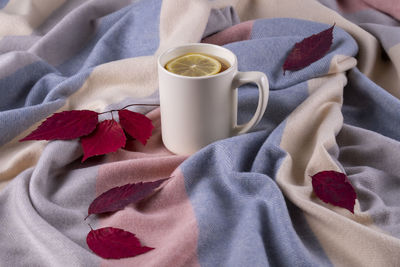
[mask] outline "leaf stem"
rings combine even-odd
[[[120,109],[115,109],[106,111],[99,113],[98,114],[98,115],[103,114],[110,112],[112,112],[110,113],[125,109],[131,106],[159,106],[159,104],[143,104],[137,103],[135,104],[131,104],[127,105]]]

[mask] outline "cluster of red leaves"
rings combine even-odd
[[[127,135],[138,140],[145,146],[148,139],[151,135],[154,127],[150,119],[139,113],[126,110],[127,106],[119,110],[113,110],[108,112],[118,111],[119,123],[113,119],[100,122],[98,118],[101,113],[88,110],[76,110],[66,111],[54,114],[48,118],[34,131],[19,141],[38,140],[67,140],[79,138],[83,149],[84,154],[82,162],[88,158],[97,155],[102,155],[107,153],[114,152],[126,144]],[[91,229],[87,236],[86,240],[89,248],[99,256],[108,259],[117,259],[139,255],[148,252],[154,248],[142,246],[138,238],[132,233],[116,228],[110,227],[106,227],[95,230]],[[112,212],[122,209],[128,204],[137,203],[152,194],[167,178],[153,182],[133,184],[129,184],[122,186],[113,188],[97,197],[91,204],[88,210],[88,215]]]
[[[117,259],[136,256],[147,252],[155,248],[142,246],[139,240],[134,234],[119,228],[107,227],[106,227],[95,230],[91,230],[88,234],[86,240],[88,247],[99,256],[108,259]],[[119,187],[115,187],[98,196],[91,204],[88,209],[88,215],[85,219],[92,214],[101,214],[118,211],[130,204],[137,203],[153,194],[161,184],[169,178],[166,178],[151,182],[131,184],[127,184]]]
[[[67,140],[79,138],[83,149],[84,154],[82,162],[88,158],[97,155],[101,155],[116,151],[120,148],[125,146],[126,142],[126,133],[130,136],[136,139],[145,145],[148,139],[151,135],[154,127],[150,119],[142,114],[123,109],[118,110],[119,119],[119,123],[113,119],[100,122],[98,120],[99,113],[88,110],[76,110],[66,111],[54,114],[48,118],[34,131],[19,141],[38,140]]]

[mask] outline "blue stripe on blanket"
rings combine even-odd
[[[65,103],[65,99],[75,91],[80,88],[92,70],[88,69],[68,78],[58,75],[51,66],[42,61],[40,61],[29,65],[19,70],[10,76],[0,80],[0,88],[11,91],[2,99],[7,111],[0,112],[0,127],[1,131],[0,140],[0,146],[6,143],[36,122],[45,118],[62,107]],[[7,104],[13,104],[16,102],[19,106],[7,107]],[[14,103],[12,99],[19,99]],[[18,124],[14,123],[18,120]]]
[[[43,77],[48,74],[56,72],[56,70],[50,65],[42,61],[38,61],[22,68],[18,70],[11,75],[0,80],[0,86],[3,97],[0,98],[0,111],[3,111],[15,109],[22,107],[31,105],[40,104],[43,100],[43,98],[47,92],[40,91],[36,93],[34,89],[34,84],[38,81]],[[39,96],[40,93],[42,97]]]
[[[0,0],[0,8],[4,8],[6,6],[9,1],[10,0]]]
[[[109,62],[126,58],[153,55],[159,44],[159,16],[153,14],[160,14],[161,4],[162,0],[148,0],[134,3],[116,12],[101,19],[98,31],[88,45],[75,56],[57,67],[63,73],[73,73],[82,68],[86,68],[95,66]]]
[[[185,177],[186,189],[195,212],[199,230],[198,245],[198,256],[201,266],[330,266],[329,261],[304,219],[297,207],[291,206],[289,215],[285,200],[281,191],[273,180],[286,154],[279,147],[280,140],[285,124],[283,123],[271,133],[267,131],[259,131],[225,140],[212,144],[183,163],[181,167]],[[301,228],[301,241],[296,231]],[[312,246],[313,254],[308,250]],[[291,219],[290,214],[296,216]],[[292,225],[296,223],[296,228]]]
[[[400,140],[400,119],[399,121],[400,107],[399,100],[382,88],[377,85],[369,79],[356,68],[354,68],[348,72],[349,83],[344,90],[344,104],[342,110],[345,123],[373,131],[394,139],[396,140]]]

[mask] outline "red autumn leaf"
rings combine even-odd
[[[308,66],[314,62],[322,58],[329,50],[332,44],[333,36],[333,31],[335,24],[332,27],[317,34],[312,35],[304,39],[300,42],[296,43],[292,50],[287,57],[284,63],[283,67],[284,75],[286,70],[299,70],[304,68]]]
[[[136,238],[134,234],[124,230],[117,228],[110,227],[100,228],[101,229],[91,230],[88,234],[86,240],[88,247],[95,253],[99,256],[106,259],[119,259],[123,258],[132,257],[142,254],[154,249],[150,247],[142,246],[138,238]]]
[[[142,114],[123,109],[118,111],[120,123],[122,127],[129,135],[138,140],[144,145],[146,144],[147,140],[151,135],[154,127],[151,120]]]
[[[49,117],[35,130],[27,136],[19,141],[36,140],[52,140],[59,139],[63,140],[74,139],[91,133],[95,129],[98,122],[98,113],[93,111],[87,110],[70,110],[72,111],[67,111],[56,113]]]
[[[346,175],[342,173],[334,171],[322,171],[312,176],[312,183],[313,189],[316,195],[322,200],[327,203],[337,206],[345,208],[351,212],[354,213],[355,198],[357,198],[356,193],[354,189],[348,179]]]
[[[127,184],[119,187],[115,187],[105,192],[96,198],[90,205],[88,211],[88,216],[91,214],[98,214],[120,210],[129,204],[138,202],[144,199],[150,195],[165,181],[170,178],[166,178],[151,182]]]
[[[82,162],[88,158],[97,155],[102,155],[107,153],[114,152],[125,145],[126,137],[120,125],[114,120],[105,120],[98,124],[96,128],[90,135],[82,137],[80,139],[84,154]]]

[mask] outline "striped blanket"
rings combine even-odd
[[[400,266],[400,5],[398,0],[281,0],[277,1],[227,0],[0,0],[0,266],[356,266]],[[99,112],[120,108],[131,103],[159,103],[156,61],[158,55],[170,47],[192,42],[205,42],[221,45],[236,53],[240,71],[262,71],[268,76],[271,90],[267,110],[260,123],[249,133],[215,142],[189,157],[172,154],[164,147],[161,138],[159,108],[145,106],[128,108],[150,117],[155,127],[146,146],[133,139],[117,152],[91,158],[81,163],[83,152],[78,140],[18,142],[54,112],[87,109]],[[96,228],[111,226],[135,233],[143,245],[156,248],[146,253],[130,258],[106,260],[93,253],[85,242],[90,229],[87,223]],[[147,199],[111,214],[86,218],[88,206],[95,197],[111,188],[129,183],[153,181],[172,176],[161,190]],[[313,191],[310,175],[324,170],[337,170],[347,175],[357,194],[354,213],[321,201]],[[325,56],[302,70],[282,72],[283,62],[295,43],[334,24],[333,44]],[[257,106],[258,94],[255,85],[239,87],[239,123],[248,121]]]

